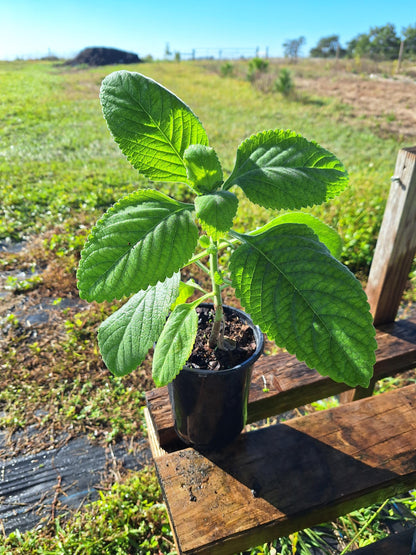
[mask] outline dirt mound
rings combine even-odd
[[[86,64],[90,66],[96,66],[118,64],[126,64],[141,63],[142,61],[136,54],[112,48],[100,47],[89,47],[84,49],[74,58],[66,62],[69,65],[75,66],[77,65]]]

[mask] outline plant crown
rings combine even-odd
[[[195,196],[192,203],[180,202],[153,188],[136,190],[113,205],[95,225],[83,249],[77,274],[80,296],[89,301],[100,301],[131,297],[99,327],[98,340],[104,362],[115,375],[125,375],[141,364],[150,348],[156,343],[153,359],[153,377],[158,387],[172,381],[189,359],[195,341],[198,319],[195,309],[201,302],[212,299],[215,307],[214,330],[210,340],[211,347],[222,348],[221,322],[223,317],[221,291],[230,284],[253,320],[269,338],[321,373],[351,386],[368,386],[375,360],[375,334],[366,296],[359,282],[349,270],[336,259],[341,249],[340,238],[334,230],[309,214],[297,211],[278,216],[261,228],[242,234],[232,229],[238,206],[237,186],[252,202],[266,208],[298,210],[330,200],[347,186],[348,176],[341,162],[330,152],[290,130],[267,130],[251,136],[238,147],[234,169],[225,180],[219,160],[200,121],[179,98],[156,82],[138,73],[117,71],[104,78],[100,93],[103,112],[111,133],[129,162],[150,180],[182,182],[189,186]],[[194,263],[211,275],[212,291],[206,291],[193,281],[180,282],[180,269]],[[229,249],[229,264],[220,268],[218,254]],[[199,292],[199,299],[187,302],[191,296]]]

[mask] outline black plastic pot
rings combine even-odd
[[[200,450],[218,449],[232,442],[239,434],[246,424],[247,410],[247,403],[251,377],[252,366],[262,353],[264,342],[263,334],[259,328],[253,324],[249,316],[242,311],[228,306],[224,306],[225,313],[235,311],[240,318],[253,329],[256,343],[256,350],[245,362],[229,369],[215,371],[206,369],[197,369],[184,367],[172,383],[168,385],[169,394],[175,421],[175,430],[182,441]]]

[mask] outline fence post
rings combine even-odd
[[[394,174],[371,266],[366,291],[376,326],[395,321],[416,250],[416,147],[399,150]],[[373,380],[369,388],[365,389],[360,387],[345,392],[340,395],[341,402],[347,402],[363,398],[372,395],[375,384]]]
[[[366,291],[376,326],[395,320],[414,257],[416,250],[416,235],[415,231],[416,213],[416,147],[399,150],[395,170],[385,211],[371,267]]]
[[[404,47],[404,40],[402,39],[400,43],[400,46],[398,59],[397,72],[398,74],[401,70],[401,67],[403,55]]]

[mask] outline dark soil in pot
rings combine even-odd
[[[213,306],[204,304],[198,307],[199,319],[198,333],[193,352],[187,364],[169,386],[169,392],[175,420],[175,428],[179,437],[186,443],[201,450],[218,449],[232,442],[242,430],[246,422],[248,396],[250,384],[252,366],[262,352],[264,340],[260,329],[253,325],[248,315],[237,309],[225,306],[224,311],[226,323],[224,332],[228,345],[226,350],[210,349],[208,343],[213,317]]]

